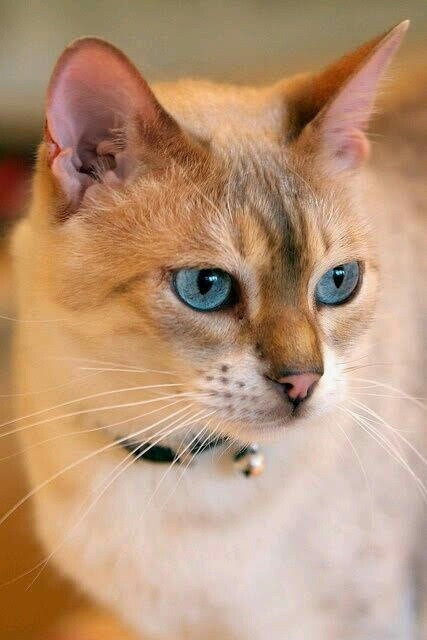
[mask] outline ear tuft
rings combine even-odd
[[[88,189],[100,182],[113,185],[121,184],[132,175],[138,160],[128,135],[128,127],[137,117],[145,132],[161,131],[166,135],[168,129],[177,132],[178,126],[160,105],[146,82],[139,72],[123,53],[112,45],[96,38],[85,38],[76,41],[65,50],[59,59],[52,75],[47,94],[45,141],[48,147],[48,161],[71,207],[77,209]]]

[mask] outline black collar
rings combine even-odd
[[[174,463],[181,464],[188,463],[196,456],[206,451],[222,445],[227,442],[227,438],[223,437],[204,441],[195,440],[182,454],[169,447],[156,444],[152,444],[149,442],[140,442],[136,441],[131,438],[126,439],[120,438],[117,440],[118,444],[137,459],[158,463]]]
[[[200,441],[196,439],[192,444],[181,453],[172,449],[172,448],[147,442],[142,443],[129,438],[117,438],[117,443],[137,460],[144,460],[155,463],[184,464],[190,465],[196,456],[204,452],[229,442],[228,437],[216,438],[209,440]],[[235,469],[247,477],[260,475],[264,469],[264,458],[257,443],[253,443],[239,448],[233,455]]]

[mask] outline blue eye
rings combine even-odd
[[[356,289],[360,276],[360,270],[358,262],[354,261],[333,268],[326,272],[319,281],[315,291],[316,301],[324,305],[338,305],[343,303],[348,300]]]
[[[180,300],[192,308],[198,311],[214,311],[220,309],[233,302],[233,284],[231,276],[227,273],[219,269],[204,269],[188,268],[182,269],[174,273],[173,280],[174,289]]]

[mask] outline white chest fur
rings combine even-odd
[[[266,448],[268,467],[264,476],[248,479],[234,473],[230,457],[206,452],[195,467],[184,472],[179,466],[165,475],[165,466],[137,461],[107,486],[115,466],[125,457],[120,450],[89,463],[85,471],[72,471],[66,485],[73,490],[55,489],[40,494],[36,504],[40,532],[57,566],[97,599],[118,610],[145,638],[189,638],[283,639],[284,628],[289,639],[358,638],[360,632],[386,633],[401,615],[402,595],[406,591],[405,574],[411,525],[400,517],[409,510],[399,501],[387,499],[382,489],[374,486],[376,476],[392,473],[387,486],[393,495],[403,477],[388,463],[375,471],[373,458],[368,459],[370,489],[351,451],[346,454],[324,427],[314,438],[298,431],[283,442]],[[394,637],[409,639],[409,634]],[[347,636],[339,635],[345,627]]]

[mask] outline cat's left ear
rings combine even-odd
[[[142,75],[121,51],[107,42],[94,38],[83,38],[70,45],[59,58],[51,78],[47,94],[45,140],[47,151],[47,163],[65,199],[67,212],[76,211],[88,192],[96,193],[100,187],[121,185],[131,178],[138,167],[152,163],[162,163],[168,158],[189,153],[190,145],[188,139],[174,119],[161,106]]]
[[[290,113],[294,118],[293,125],[296,129],[294,137],[300,136],[313,141],[334,171],[345,171],[354,169],[361,165],[368,155],[370,146],[366,133],[373,111],[376,96],[383,75],[400,45],[410,22],[404,21],[382,36],[378,37],[345,56],[321,73],[298,84],[292,101],[292,94],[290,100]]]

